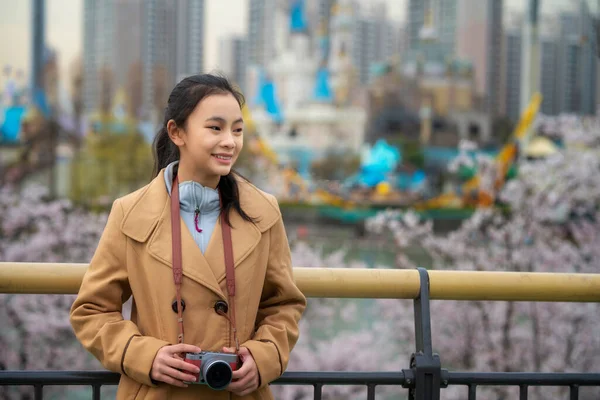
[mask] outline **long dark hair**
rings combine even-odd
[[[242,108],[245,101],[243,94],[230,83],[227,78],[221,76],[208,74],[202,74],[186,77],[176,85],[169,96],[161,129],[157,133],[153,141],[154,164],[153,177],[157,176],[161,170],[173,162],[179,160],[180,155],[178,147],[171,141],[167,129],[167,123],[172,119],[180,127],[184,127],[188,118],[200,101],[211,95],[218,94],[232,94]],[[245,220],[252,222],[257,221],[245,213],[240,204],[238,185],[236,175],[241,176],[232,170],[228,175],[221,176],[218,187],[222,203],[221,213],[225,213],[226,221],[229,225],[229,213],[232,208]]]

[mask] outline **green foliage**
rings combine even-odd
[[[361,160],[359,154],[353,154],[332,152],[328,152],[322,159],[314,162],[311,166],[311,173],[315,179],[322,180],[342,180],[358,172]]]
[[[414,141],[405,142],[402,147],[405,162],[419,169],[423,168],[425,163],[424,153],[420,144]]]
[[[394,137],[389,139],[388,142],[391,145],[401,149],[402,155],[403,163],[410,165],[418,169],[422,169],[425,164],[425,159],[423,150],[422,146],[418,140],[411,140],[402,136],[398,135]]]
[[[256,155],[246,148],[244,148],[239,154],[238,158],[236,161],[234,169],[242,175],[251,181],[253,181],[257,175],[261,173],[260,169],[257,163]]]
[[[128,124],[124,132],[117,132],[109,127],[88,135],[82,150],[74,159],[72,171],[72,184],[71,197],[73,201],[94,206],[107,206],[117,197],[135,190],[149,182],[153,165],[151,146],[145,142],[143,137],[135,128],[134,124]]]
[[[466,181],[472,179],[477,174],[477,170],[476,168],[471,166],[461,165],[458,170],[457,172],[457,176],[459,177],[461,181]]]
[[[499,117],[494,120],[492,124],[492,136],[498,139],[499,143],[503,144],[509,141],[513,132],[515,127],[515,123],[508,118],[504,117]]]
[[[510,180],[516,178],[518,175],[518,165],[514,164],[510,166],[506,174],[505,180]]]

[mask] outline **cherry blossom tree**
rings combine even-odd
[[[487,270],[563,272],[597,272],[600,264],[600,173],[600,121],[567,117],[541,118],[536,129],[562,145],[557,155],[538,160],[520,160],[517,177],[507,183],[497,195],[499,207],[479,209],[456,230],[443,235],[435,233],[431,221],[422,221],[416,213],[391,211],[380,214],[367,224],[372,236],[394,241],[398,251],[396,268],[415,268],[415,259],[408,256],[416,248],[423,249],[431,259],[431,268]],[[502,371],[587,371],[600,369],[600,310],[597,304],[432,301],[433,344],[445,368],[452,370]],[[410,355],[414,350],[414,320],[411,300],[311,299],[301,324],[301,337],[290,358],[288,371],[398,371],[408,367]],[[5,188],[0,190],[0,261],[89,262],[106,221],[106,215],[81,210],[64,200],[51,200],[42,188],[31,186],[20,192]],[[0,321],[7,321],[0,329],[0,369],[101,369],[100,365],[76,342],[68,322],[68,311],[74,296],[0,295]],[[294,266],[316,267],[367,268],[364,263],[346,261],[346,248],[330,254],[300,241],[292,241],[292,257]],[[364,387],[324,387],[323,398],[329,400],[366,398]],[[274,386],[275,397],[284,400],[312,399],[312,386]],[[470,158],[467,144],[454,167],[469,163],[493,174],[494,168],[490,158]],[[514,391],[488,389],[478,391],[478,399],[514,398]],[[381,387],[377,391],[377,398],[406,398],[406,389]],[[443,399],[461,399],[467,397],[464,388],[443,389]],[[0,398],[30,398],[24,391],[0,389]],[[561,398],[553,390],[534,389],[530,398]]]
[[[415,268],[415,263],[404,253],[412,246],[422,246],[433,259],[432,268],[441,269],[541,272],[598,272],[600,262],[600,120],[564,116],[556,118],[542,117],[537,130],[563,145],[556,154],[540,159],[519,161],[517,178],[508,181],[498,194],[498,206],[489,208],[480,208],[456,230],[446,235],[438,235],[433,232],[431,221],[422,221],[415,212],[386,211],[368,222],[371,232],[391,235],[398,247],[397,268]],[[586,372],[600,369],[600,306],[596,304],[493,302],[434,302],[432,312],[435,332],[434,343],[445,365],[455,369],[506,371]],[[453,165],[473,164],[493,173],[493,160],[482,156],[474,160],[465,150]],[[558,393],[537,388],[532,391],[534,398],[558,398]],[[488,398],[508,398],[506,390],[494,390]],[[403,316],[395,315],[390,320],[399,321]]]
[[[377,301],[353,299],[321,298],[309,298],[306,311],[300,323],[300,338],[290,357],[288,371],[346,371],[361,372],[384,371],[399,371],[408,365],[410,353],[409,348],[414,348],[412,309],[411,301],[399,302],[407,314],[396,323],[402,331],[393,333],[385,319],[386,315],[378,309]],[[299,241],[292,244],[292,265],[310,268],[328,267],[349,268],[367,268],[363,262],[344,262],[346,248],[327,254],[320,248]],[[323,391],[323,399],[332,400],[366,399],[366,386],[324,386]],[[280,386],[276,385],[272,387],[276,399],[297,400],[313,399],[313,386]],[[398,395],[406,395],[406,390],[398,387],[377,387],[377,398],[399,398]],[[399,346],[397,341],[391,336],[402,335],[407,341]]]
[[[107,218],[106,214],[98,214],[74,208],[70,202],[65,200],[51,200],[46,189],[36,185],[30,185],[19,191],[8,187],[0,188],[0,260],[16,262],[89,262]],[[100,368],[99,364],[78,344],[70,326],[68,315],[74,296],[56,295],[42,295],[0,294],[0,319],[3,323],[0,329],[0,369],[19,370],[64,369],[79,369]],[[31,388],[10,388],[0,387],[0,398],[30,398]]]

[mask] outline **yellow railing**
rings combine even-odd
[[[560,302],[600,302],[600,274],[560,273],[539,273],[472,271],[429,270],[430,292],[432,299],[461,300],[549,301]],[[321,268],[305,268],[295,267],[294,271],[295,281],[307,297],[358,298],[395,298],[414,299],[419,292],[420,284],[418,270],[376,269]],[[0,293],[61,294],[76,294],[88,264],[40,263],[22,263],[0,262]]]

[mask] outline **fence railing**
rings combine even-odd
[[[299,288],[309,297],[362,298],[394,298],[413,299],[414,309],[416,349],[410,358],[409,368],[394,372],[286,372],[273,384],[282,385],[310,385],[314,387],[314,399],[321,399],[323,385],[361,385],[367,387],[367,400],[375,399],[377,385],[397,385],[407,389],[410,400],[440,400],[440,390],[451,385],[462,385],[468,387],[468,400],[476,400],[478,386],[518,386],[521,400],[527,399],[529,386],[560,386],[569,388],[569,400],[579,399],[579,389],[583,386],[600,386],[600,371],[583,373],[497,372],[454,372],[442,368],[439,355],[432,352],[430,299],[459,300],[536,301],[573,302],[600,302],[600,274],[455,271],[428,271],[422,268],[413,270],[294,268],[294,275]],[[0,293],[41,294],[77,294],[87,264],[0,263]],[[105,371],[0,371],[0,386],[15,385],[33,386],[36,400],[42,399],[44,386],[59,385],[87,385],[93,387],[93,399],[100,399],[100,388],[104,385],[116,385],[120,375]]]

